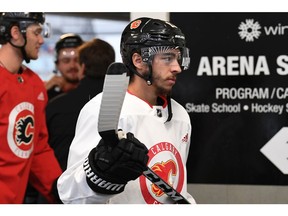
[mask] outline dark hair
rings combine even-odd
[[[77,48],[79,56],[79,61],[80,65],[85,63],[85,68],[84,75],[93,78],[104,78],[108,67],[111,63],[115,62],[115,52],[113,47],[107,42],[98,38],[95,38],[91,40],[84,43],[80,46]]]

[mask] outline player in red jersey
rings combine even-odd
[[[38,58],[39,49],[44,42],[43,38],[45,17],[43,13],[35,13],[13,12],[6,13],[0,12],[0,42],[1,46],[0,51],[0,111],[1,109],[0,119],[0,203],[10,204],[15,203],[23,203],[27,183],[29,182],[51,203],[55,203],[59,202],[55,183],[62,171],[54,155],[53,151],[48,144],[48,138],[45,117],[45,108],[47,101],[47,94],[43,82],[38,75],[22,64],[23,60],[29,62]]]

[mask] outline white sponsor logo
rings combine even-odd
[[[268,36],[283,36],[288,28],[288,26],[287,25],[283,25],[280,23],[274,26],[263,26],[263,29],[259,22],[254,20],[255,19],[246,19],[243,23],[242,21],[238,27],[239,32],[238,33],[241,39],[245,40],[247,42],[254,42],[257,38],[258,40],[261,35]]]
[[[246,42],[252,42],[255,40],[253,39],[258,39],[261,33],[260,28],[261,30],[261,26],[260,25],[256,20],[255,23],[253,19],[246,19],[246,21],[245,22],[241,22],[238,28],[240,30],[239,33],[239,37],[240,35],[241,39],[245,39]]]

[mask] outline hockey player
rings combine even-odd
[[[61,35],[55,46],[55,64],[56,68],[53,76],[49,80],[45,82],[45,86],[47,90],[49,100],[53,98],[62,93],[65,93],[77,87],[79,83],[79,68],[80,66],[78,60],[77,47],[83,44],[83,40],[79,35],[71,33],[68,33]]]
[[[171,23],[156,19],[143,17],[133,21],[124,29],[121,39],[121,53],[124,64],[129,68],[130,76],[130,81],[121,112],[118,128],[127,133],[127,137],[112,145],[103,141],[97,131],[99,110],[102,94],[100,93],[86,104],[80,112],[76,128],[76,133],[70,149],[68,160],[68,168],[60,177],[57,184],[61,200],[65,203],[90,203],[157,204],[174,203],[172,199],[142,175],[147,166],[160,176],[169,184],[183,195],[191,203],[195,203],[194,198],[187,192],[186,169],[185,165],[187,160],[190,144],[191,126],[189,116],[185,109],[178,103],[169,97],[172,88],[176,81],[177,75],[188,68],[190,62],[189,49],[185,47],[185,37],[181,30]]]
[[[47,94],[43,82],[38,75],[22,64],[23,60],[29,62],[38,58],[39,48],[44,42],[42,34],[46,32],[44,28],[45,17],[43,13],[34,13],[14,12],[4,13],[0,12],[0,42],[1,46],[0,51],[0,111],[1,109],[0,121],[0,203],[5,204],[23,203],[24,195],[28,181],[47,198],[50,203],[57,203],[56,180],[62,172],[52,150],[47,142],[47,131],[45,119],[45,108],[47,101]]]

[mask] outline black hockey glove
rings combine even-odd
[[[135,138],[132,133],[127,133],[127,138],[123,138],[117,143],[113,145],[104,142],[102,138],[96,148],[92,149],[84,163],[84,169],[86,173],[87,178],[87,182],[91,189],[97,192],[105,194],[116,194],[121,193],[124,189],[128,181],[137,179],[138,177],[142,175],[143,171],[147,170],[148,154],[147,156],[148,150],[145,145]]]

